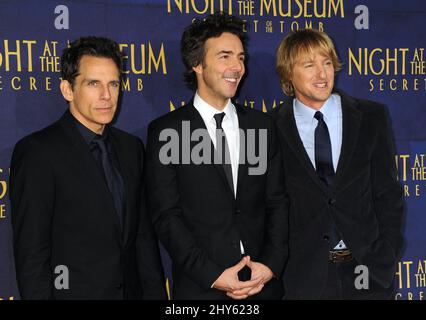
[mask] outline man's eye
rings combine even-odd
[[[92,81],[88,82],[89,87],[90,86],[94,86],[97,85],[98,82],[96,81]]]
[[[113,87],[119,87],[119,82],[112,82],[111,85]]]
[[[313,66],[313,64],[307,64],[306,63],[305,68],[309,68]]]

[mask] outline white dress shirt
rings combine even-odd
[[[234,191],[234,196],[236,199],[237,188],[240,146],[239,123],[235,107],[229,98],[224,110],[220,111],[210,105],[199,96],[197,91],[195,95],[193,105],[200,114],[204,122],[209,133],[209,135],[215,147],[216,147],[216,122],[214,118],[215,114],[224,112],[225,114],[222,123],[222,127],[226,136],[230,154],[233,181]],[[240,240],[240,246],[241,254],[245,254],[244,247]]]
[[[221,112],[207,103],[196,92],[194,99],[194,106],[200,114],[204,122],[209,133],[209,135],[215,147],[216,147],[216,122],[213,115],[224,112],[225,114],[222,123],[222,127],[226,136],[230,154],[234,191],[234,197],[236,197],[237,191],[239,156],[240,145],[239,126],[238,118],[235,107],[229,99],[225,108]]]

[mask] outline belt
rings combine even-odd
[[[348,262],[353,260],[353,257],[351,251],[347,249],[343,250],[335,250],[329,251],[329,260],[333,263],[339,263]]]

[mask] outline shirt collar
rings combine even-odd
[[[225,124],[229,120],[231,121],[228,123],[234,123],[236,115],[235,107],[232,103],[230,98],[225,107],[222,111],[217,110],[217,109],[210,105],[199,96],[197,91],[193,103],[198,112],[199,112],[205,123],[211,123],[215,124],[214,115],[218,113],[224,112],[225,116],[223,120]]]
[[[102,135],[99,135],[89,129],[80,122],[74,117],[74,120],[77,128],[80,133],[83,137],[85,141],[88,145],[92,142],[93,139],[97,138],[101,138],[102,140],[106,140],[108,136],[109,127],[105,125]]]
[[[340,96],[337,94],[332,94],[330,96],[319,110],[316,110],[307,106],[300,101],[296,97],[293,104],[295,116],[301,117],[305,119],[313,119],[316,112],[319,111],[323,114],[325,119],[329,119],[338,116],[341,114],[340,101]]]

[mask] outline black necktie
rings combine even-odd
[[[222,127],[223,117],[224,119],[225,114],[224,112],[213,115],[216,122],[216,149],[220,156],[221,162],[223,166],[227,180],[230,186],[234,195],[234,189],[232,171],[232,167],[230,163],[230,154],[226,136]],[[240,281],[247,281],[251,279],[251,269],[246,266],[238,272],[238,277]],[[241,259],[243,256],[241,254]]]
[[[318,120],[318,124],[315,130],[315,157],[316,171],[319,177],[327,186],[331,187],[335,173],[334,171],[332,157],[332,151],[330,138],[328,128],[323,118],[323,114],[318,110],[313,117]]]
[[[112,155],[109,151],[107,147],[105,139],[101,137],[96,137],[92,140],[92,144],[98,147],[100,152],[101,158],[101,162],[108,188],[113,198],[114,206],[118,215],[120,222],[121,229],[123,225],[123,214],[124,192],[124,184],[121,175],[116,167],[113,163],[112,159]]]
[[[222,123],[225,113],[224,112],[213,115],[216,122],[216,151],[217,151],[224,169],[227,180],[230,186],[234,195],[234,188],[232,172],[232,167],[230,161],[230,154],[226,136],[222,127]]]
[[[323,114],[318,110],[313,117],[318,120],[318,124],[315,130],[315,158],[316,172],[320,179],[326,186],[331,187],[333,183],[333,179],[335,175],[332,158],[332,153],[331,142],[329,133],[328,128],[323,118]],[[330,232],[330,242],[333,248],[335,247],[341,238],[333,222]]]

